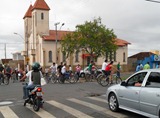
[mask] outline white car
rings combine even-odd
[[[80,77],[84,78],[86,74],[90,73],[89,72],[88,67],[85,67],[84,69],[80,71]],[[101,69],[97,69],[97,74],[101,73],[103,71]]]
[[[106,93],[107,97],[108,104],[111,111],[117,111],[120,109],[118,108],[126,110],[152,118],[160,118],[160,69],[148,69],[146,70],[138,71],[132,75],[127,79],[120,84],[111,86],[108,88]]]

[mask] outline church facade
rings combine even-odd
[[[70,31],[54,30],[50,30],[49,27],[49,13],[50,9],[48,5],[45,1],[46,0],[35,0],[37,1],[33,4],[35,5],[30,5],[23,18],[24,20],[24,27],[25,45],[25,49],[26,50],[22,51],[22,54],[25,58],[25,64],[31,65],[35,61],[40,63],[42,67],[48,67],[54,62],[55,62],[60,65],[60,62],[66,62],[67,64],[68,65],[75,66],[79,64],[84,67],[90,62],[90,55],[85,52],[82,49],[78,54],[74,54],[69,57],[70,58],[65,59],[65,57],[62,53],[61,50],[62,52],[63,46],[62,48],[60,42],[62,39],[62,37]],[[130,43],[126,41],[121,39],[117,39],[117,43],[116,43],[118,47],[117,51],[111,56],[110,55],[108,61],[114,60],[112,61],[116,62],[113,64],[117,64],[119,61],[122,65],[126,65],[127,63],[128,49],[128,44],[130,44]],[[101,66],[103,62],[105,59],[105,57],[100,57],[96,59],[95,60],[95,64],[99,66]]]

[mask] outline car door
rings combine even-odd
[[[136,82],[141,81],[142,84],[144,77],[145,79],[145,74],[146,76],[147,72],[141,72],[139,73],[138,73],[134,75],[127,80],[127,84],[126,86],[122,86],[118,93],[120,94],[118,94],[119,98],[119,102],[120,106],[128,108],[133,109],[139,110],[140,108],[139,103],[139,99],[141,88],[141,86],[138,87],[136,86],[135,85]]]
[[[151,72],[146,82],[144,87],[142,89],[140,95],[140,109],[145,112],[151,114],[156,115],[158,113],[158,109],[160,106],[160,72]]]

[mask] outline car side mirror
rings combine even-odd
[[[127,86],[127,83],[124,81],[122,81],[121,84],[121,86]]]

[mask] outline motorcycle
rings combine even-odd
[[[25,99],[24,105],[25,107],[27,103],[31,105],[33,105],[33,110],[35,111],[39,111],[39,109],[43,107],[43,103],[44,103],[42,96],[43,96],[42,87],[39,85],[38,85],[32,90],[31,90],[29,94],[29,97],[26,101]]]

